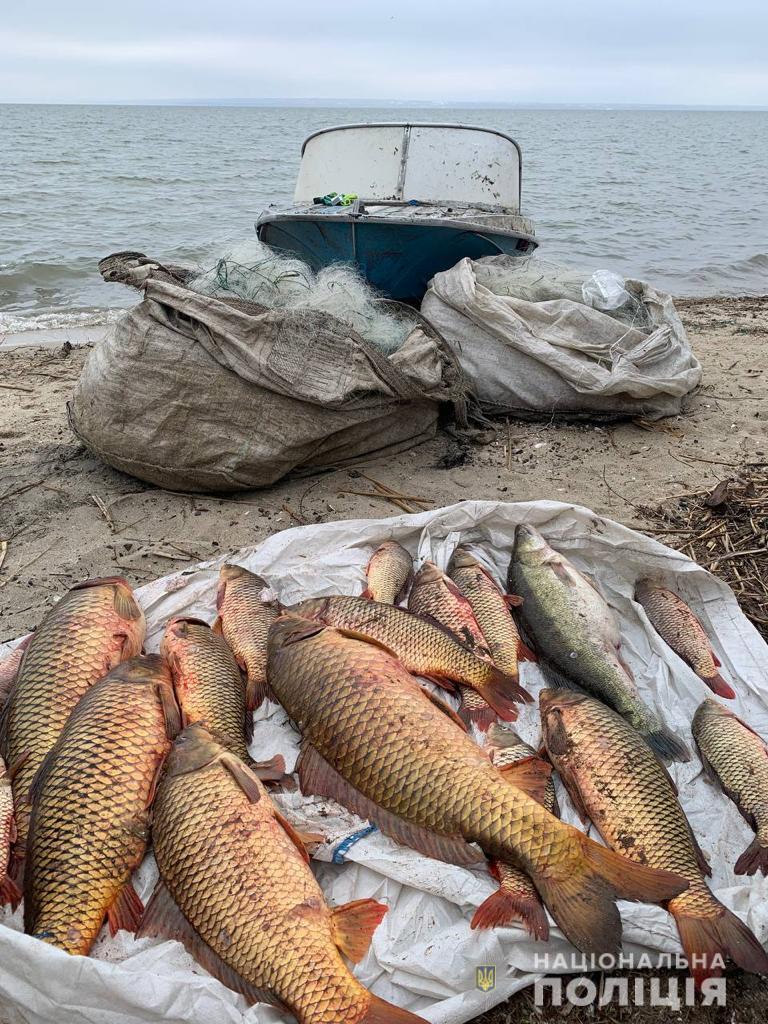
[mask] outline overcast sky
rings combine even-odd
[[[73,102],[232,98],[376,98],[439,101],[768,105],[768,2],[763,0],[648,0],[632,3],[615,0],[365,0],[271,0],[205,0],[132,0],[125,4],[76,0],[7,0],[0,21],[0,101]]]

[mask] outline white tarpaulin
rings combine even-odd
[[[692,605],[715,643],[726,676],[739,697],[727,705],[768,737],[768,649],[741,611],[728,587],[681,554],[583,508],[552,502],[506,503],[470,501],[439,510],[384,519],[339,522],[285,530],[252,549],[228,557],[265,576],[284,602],[338,592],[360,593],[364,566],[373,549],[385,539],[397,539],[419,559],[431,559],[444,567],[456,542],[473,545],[503,581],[516,523],[531,522],[556,547],[592,576],[620,618],[624,652],[645,698],[657,706],[669,724],[692,745],[689,721],[708,689],[652,632],[642,610],[631,599],[637,576],[660,573]],[[496,887],[485,871],[440,864],[398,845],[330,803],[290,794],[279,797],[293,821],[329,836],[315,866],[329,902],[336,904],[363,897],[377,897],[391,907],[356,973],[377,995],[416,1011],[433,1024],[461,1024],[531,983],[538,972],[536,954],[572,951],[555,928],[549,944],[533,943],[519,927],[473,933],[468,925],[473,911]],[[21,910],[0,925],[0,1020],[33,1024],[131,1024],[160,1021],[170,1024],[263,1024],[285,1020],[276,1009],[262,1005],[251,1008],[199,968],[178,943],[136,940],[123,931],[113,940],[101,937],[91,958],[73,957],[21,933]],[[719,898],[745,920],[764,944],[768,938],[768,878],[735,877],[731,867],[752,837],[734,805],[704,780],[696,757],[671,769],[695,833],[713,863],[712,887]],[[150,650],[156,650],[166,619],[181,612],[213,620],[219,560],[163,578],[137,591],[148,617]],[[673,920],[659,907],[621,903],[626,952],[680,951]],[[260,757],[282,752],[291,768],[299,740],[281,709],[269,704],[259,710],[251,753]],[[521,708],[518,732],[531,743],[539,739],[536,705]],[[135,877],[139,894],[147,900],[158,874],[150,854]],[[476,966],[496,965],[497,981],[494,991],[484,995],[476,986]],[[522,664],[523,685],[536,694],[543,683],[535,664]],[[565,818],[576,824],[572,808],[558,783]]]

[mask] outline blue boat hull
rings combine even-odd
[[[296,256],[308,263],[315,271],[336,262],[354,262],[372,286],[391,298],[404,302],[420,303],[430,279],[437,273],[451,268],[465,256],[475,260],[485,256],[533,251],[537,244],[531,236],[489,231],[481,234],[456,222],[451,225],[375,222],[364,219],[344,220],[331,217],[279,216],[271,218],[268,214],[257,223],[258,238],[266,244]]]

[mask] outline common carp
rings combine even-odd
[[[710,689],[720,696],[730,699],[735,698],[735,692],[718,671],[720,663],[712,648],[711,642],[698,618],[683,600],[671,590],[649,579],[640,579],[635,586],[635,599],[644,609],[653,627],[667,645],[685,661]]]
[[[492,875],[499,883],[499,888],[478,907],[471,921],[471,927],[481,929],[504,926],[519,920],[534,939],[545,941],[549,938],[549,926],[545,910],[538,893],[529,876],[519,869],[494,859],[489,866]],[[541,801],[546,810],[553,814],[559,814],[550,764],[537,756],[535,751],[511,729],[505,729],[496,724],[489,729],[486,747],[493,763],[513,785],[522,772],[524,779],[532,773],[543,776],[543,787]]]
[[[22,896],[20,891],[15,883],[8,874],[11,852],[16,836],[12,788],[4,762],[0,758],[0,907],[8,903],[15,905],[21,901]]]
[[[249,761],[248,744],[252,733],[252,716],[246,709],[245,684],[234,654],[222,636],[215,632],[204,622],[192,618],[176,617],[167,624],[160,651],[170,667],[184,726],[197,723],[202,725],[242,760]]]
[[[395,541],[386,541],[378,547],[367,564],[365,571],[367,584],[361,596],[384,603],[396,604],[404,597],[413,574],[413,560],[408,551]]]
[[[270,626],[277,616],[276,606],[263,598],[268,586],[264,579],[239,565],[225,564],[220,571],[217,599],[218,616],[213,626],[214,631],[221,633],[233,652],[240,667],[246,675],[246,701],[249,712],[258,707],[267,696],[266,677],[267,639]]]
[[[666,769],[631,726],[615,712],[590,696],[566,690],[543,690],[539,698],[546,749],[582,817],[591,819],[607,844],[634,862],[673,872],[690,882],[686,891],[666,902],[666,908],[674,917],[691,971],[697,982],[721,973],[719,960],[730,959],[745,970],[768,974],[768,955],[746,925],[712,895],[704,879],[712,871],[693,834]]]
[[[693,719],[692,730],[704,766],[710,776],[736,805],[747,822],[756,832],[756,838],[738,859],[734,869],[736,874],[755,874],[758,870],[768,876],[768,746],[758,734],[732,712],[712,699],[705,699],[698,708]]]
[[[139,935],[178,939],[206,970],[251,1002],[269,1002],[292,1014],[302,1024],[424,1024],[423,1020],[374,996],[351,974],[340,953],[357,962],[365,955],[373,932],[388,908],[367,898],[330,910],[310,869],[303,839],[279,812],[254,772],[198,725],[189,727],[177,739],[158,790],[154,811],[153,844],[161,880],[148,906]]]
[[[485,639],[470,604],[458,589],[455,583],[432,562],[425,561],[414,577],[408,600],[408,610],[417,615],[427,618],[448,629],[466,647],[485,660],[492,661]],[[460,700],[459,714],[466,723],[473,722],[480,731],[486,731],[496,719],[496,714],[480,695],[470,688],[459,684]]]
[[[24,931],[71,954],[87,955],[107,917],[112,936],[121,928],[135,932],[144,907],[132,886],[131,876],[144,857],[149,836],[150,808],[159,774],[180,723],[169,670],[160,656],[153,655],[125,661],[88,689],[71,714],[53,749],[49,752],[33,784],[33,802],[24,890]]]
[[[12,870],[13,877],[20,882],[27,836],[30,808],[28,801],[29,788],[45,756],[57,740],[72,710],[89,687],[122,661],[139,653],[144,642],[146,627],[144,615],[127,582],[122,577],[89,580],[72,588],[47,614],[34,634],[24,655],[12,693],[0,714],[0,743],[12,777],[17,833]]]
[[[615,617],[598,591],[564,556],[554,551],[533,527],[518,524],[509,571],[509,589],[522,598],[518,613],[535,647],[545,673],[554,669],[559,685],[583,687],[622,715],[644,738],[655,751],[667,759],[685,761],[691,759],[687,748],[666,726],[656,712],[641,700],[628,667],[621,659],[619,630]]]
[[[490,662],[481,658],[460,643],[449,631],[430,621],[401,608],[357,597],[334,596],[304,601],[286,610],[301,617],[356,633],[384,645],[392,651],[409,671],[432,679],[441,684],[447,680],[469,686],[482,696],[500,717],[507,720],[515,720],[518,714],[513,702],[517,700],[532,701],[531,696],[520,686],[517,678],[501,672]]]
[[[470,552],[460,546],[454,550],[448,566],[448,574],[468,601],[479,625],[494,663],[503,671],[514,674],[518,672],[518,661],[523,660],[534,660],[535,656],[522,641],[509,607],[518,603],[516,598],[505,595],[490,574]]]
[[[373,821],[386,834],[428,856],[467,866],[483,859],[473,842],[489,857],[526,871],[568,939],[584,952],[614,952],[619,948],[621,924],[614,900],[621,898],[657,901],[680,893],[687,883],[673,874],[641,868],[588,839],[583,833],[552,816],[537,800],[510,784],[435,698],[430,697],[394,656],[379,646],[316,622],[285,615],[271,629],[268,674],[271,687],[304,736],[297,769],[303,793],[333,798],[361,818]]]
[[[26,637],[9,653],[0,660],[0,709],[8,698],[15,682],[25,650],[31,639],[31,634]]]

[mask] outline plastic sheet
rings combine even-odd
[[[691,604],[712,636],[726,676],[739,695],[730,706],[764,736],[768,735],[768,650],[725,585],[679,553],[588,510],[553,502],[516,503],[465,502],[414,516],[332,523],[285,530],[255,548],[228,557],[265,576],[284,602],[337,592],[360,593],[364,566],[372,550],[385,539],[397,539],[419,558],[431,558],[444,567],[456,542],[472,544],[500,579],[504,578],[515,524],[524,521],[536,525],[552,544],[592,576],[620,618],[625,653],[646,699],[658,706],[672,727],[691,744],[690,719],[708,689],[653,633],[641,608],[632,601],[633,584],[640,574],[659,574]],[[461,1024],[534,981],[537,954],[572,951],[555,928],[549,944],[534,943],[518,927],[477,934],[468,928],[472,912],[495,888],[487,873],[434,862],[396,844],[333,804],[290,794],[279,798],[292,821],[329,836],[314,867],[331,904],[371,895],[391,906],[356,974],[377,994],[416,1011],[433,1024]],[[31,1024],[132,1024],[162,1020],[168,1024],[269,1024],[286,1019],[264,1004],[251,1008],[200,969],[177,943],[136,940],[123,931],[113,940],[101,937],[91,958],[74,958],[20,933],[21,911],[0,926],[0,1019]],[[752,836],[733,804],[705,781],[696,757],[688,764],[671,766],[684,808],[713,868],[712,888],[720,899],[744,919],[764,943],[768,937],[768,879],[733,876],[731,867]],[[213,620],[218,561],[160,579],[137,591],[149,619],[149,649],[156,650],[165,620],[182,612]],[[659,907],[621,903],[626,952],[679,952],[680,948],[671,918]],[[299,741],[281,709],[267,704],[258,713],[251,752],[258,756],[282,752],[291,766]],[[148,898],[157,874],[151,854],[134,879],[141,896]],[[536,706],[522,709],[518,731],[530,742],[539,739]],[[496,965],[497,987],[487,994],[476,988],[476,967]],[[536,665],[522,664],[523,684],[536,693],[542,684]],[[557,791],[567,820],[577,821],[561,785]]]

